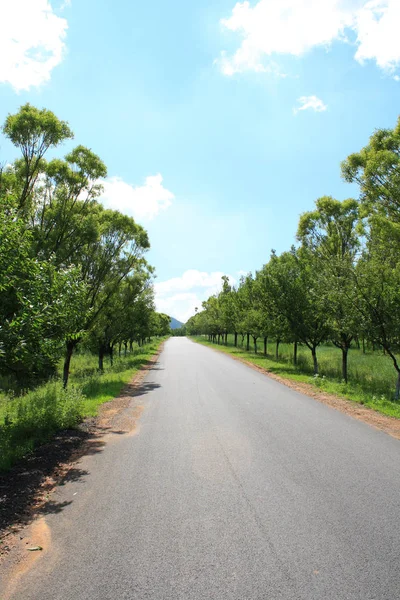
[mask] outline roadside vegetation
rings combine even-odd
[[[161,345],[163,338],[158,338],[141,346],[135,343],[126,356],[116,357],[112,365],[107,361],[102,372],[98,370],[97,357],[86,351],[76,355],[68,388],[64,390],[61,376],[18,396],[0,395],[0,472],[9,469],[15,461],[33,450],[38,445],[47,441],[59,430],[74,428],[87,417],[95,416],[100,405],[116,397],[139,369],[149,361]]]
[[[231,351],[247,356],[253,351],[253,360],[261,361],[262,365],[297,378],[312,372],[315,385],[374,407],[387,414],[399,416],[400,378],[400,118],[394,130],[378,130],[371,136],[369,144],[359,152],[351,155],[342,163],[342,174],[345,181],[359,184],[360,198],[339,201],[329,196],[321,197],[316,201],[314,210],[301,215],[297,232],[298,244],[280,255],[272,251],[269,261],[258,270],[241,278],[238,286],[232,286],[226,276],[222,278],[222,291],[203,302],[202,307],[177,334],[202,335],[211,343],[239,348]]]
[[[57,148],[74,137],[69,125],[48,110],[26,104],[15,114],[7,115],[2,131],[6,139],[14,145],[17,158],[0,161],[0,468],[9,467],[14,460],[59,429],[73,426],[88,414],[94,414],[97,404],[117,394],[135,370],[154,349],[146,344],[153,338],[168,335],[170,331],[170,317],[155,311],[153,286],[154,270],[145,257],[150,245],[147,233],[133,218],[105,208],[101,202],[102,180],[107,174],[106,166],[93,151],[81,145],[74,147],[63,157],[57,157]]]

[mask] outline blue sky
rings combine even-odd
[[[400,4],[398,0],[257,0],[235,4],[235,0],[179,0],[144,2],[122,0],[112,3],[105,0],[0,0],[0,120],[26,102],[50,109],[69,122],[75,133],[75,141],[93,149],[107,164],[109,177],[104,183],[104,203],[134,216],[149,231],[152,248],[148,257],[157,270],[156,291],[158,308],[184,321],[202,301],[217,289],[223,272],[237,280],[242,272],[257,269],[269,259],[270,250],[285,251],[294,241],[299,214],[312,208],[317,197],[328,194],[341,199],[357,194],[357,189],[340,181],[340,161],[364,145],[375,127],[393,127],[399,114],[400,86]],[[0,162],[14,159],[14,150],[2,139],[0,145]],[[59,151],[68,152],[69,144]]]

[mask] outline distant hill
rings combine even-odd
[[[170,320],[171,325],[171,329],[176,329],[181,328],[184,324],[176,319],[172,317],[171,318],[171,322]]]

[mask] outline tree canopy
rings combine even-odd
[[[153,286],[154,269],[147,263],[145,256],[150,246],[147,231],[132,218],[117,211],[105,209],[100,200],[102,192],[101,179],[107,175],[106,165],[93,151],[79,144],[62,158],[46,159],[46,154],[74,136],[69,125],[50,111],[26,104],[16,114],[7,116],[3,129],[4,134],[20,152],[21,156],[0,171],[0,376],[6,377],[10,384],[23,389],[51,377],[64,353],[64,385],[67,385],[72,353],[79,343],[89,346],[99,354],[99,364],[105,353],[111,356],[115,345],[141,343],[151,335],[164,335],[169,332],[169,317],[155,313]]]

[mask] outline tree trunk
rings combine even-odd
[[[113,345],[109,345],[109,349],[108,350],[109,354],[110,362],[111,367],[113,367],[113,355],[114,347]]]
[[[130,351],[131,353],[133,349],[133,342],[131,339],[129,343]]]
[[[398,373],[396,385],[395,400],[398,401],[400,397],[400,371],[398,371]]]
[[[124,342],[124,355],[126,358],[127,354],[127,344],[128,346],[127,342]]]
[[[390,348],[386,348],[387,352],[387,353],[391,358],[393,362],[394,367],[397,373],[396,389],[395,394],[395,401],[398,401],[400,398],[400,368],[398,363],[397,358],[393,353]]]
[[[73,341],[67,341],[66,344],[66,352],[64,361],[63,374],[63,388],[66,389],[68,384],[70,365],[73,352],[76,345],[77,344]]]
[[[234,346],[237,347],[238,341],[238,335],[236,331],[234,334]]]
[[[267,356],[267,348],[268,338],[266,337],[264,337],[264,356]]]
[[[296,367],[297,365],[297,358],[298,348],[298,344],[297,339],[294,343],[294,349],[293,362]]]
[[[362,342],[362,346],[363,354],[367,353],[366,352],[365,344],[365,340],[363,337]]]
[[[254,351],[256,355],[257,353],[257,338],[253,336],[254,346]]]
[[[342,352],[342,378],[345,382],[347,385],[348,381],[348,349],[347,347],[343,347],[341,348]]]
[[[218,342],[217,342],[219,346],[220,344],[220,334],[218,334]]]
[[[249,351],[250,349],[250,335],[251,334],[247,333],[247,337],[246,350]]]
[[[101,373],[105,372],[104,371],[104,347],[102,346],[99,347],[98,356],[98,368]]]
[[[118,352],[118,356],[121,357],[121,354],[122,342],[119,343]]]
[[[276,340],[276,358],[278,361],[279,357],[279,350],[280,340],[278,337]]]
[[[318,363],[316,351],[316,347],[313,347],[311,350],[313,361],[314,375],[318,375],[319,370],[318,367]]]

